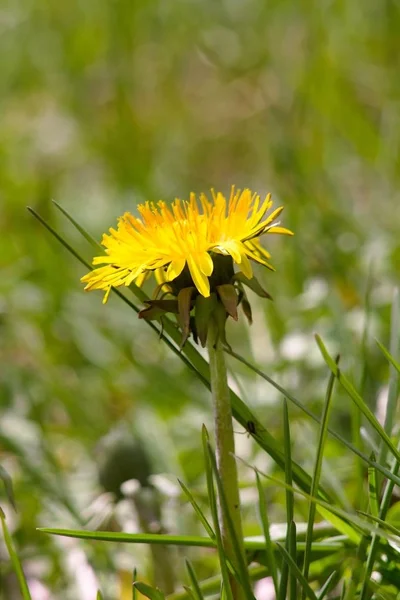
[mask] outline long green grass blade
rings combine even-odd
[[[122,532],[90,531],[55,528],[39,528],[36,530],[46,533],[67,537],[91,540],[123,543],[144,544],[162,544],[179,546],[200,547],[215,548],[216,544],[207,537],[195,536],[185,536],[161,534],[152,534],[148,533],[138,534],[120,533]]]
[[[86,229],[81,226],[69,213],[66,209],[62,207],[59,203],[54,200],[53,201],[52,201],[54,205],[72,224],[77,230],[89,243],[94,249],[99,250],[103,253],[105,248],[99,243],[88,233]]]
[[[383,529],[388,531],[388,532],[392,533],[400,538],[400,529],[395,527],[390,523],[379,518],[379,517],[363,511],[358,511],[358,513],[364,516],[374,522],[378,523],[382,528]]]
[[[296,525],[293,520],[289,525],[289,547],[288,552],[293,562],[293,563],[297,565],[297,555],[296,532]],[[295,573],[292,571],[289,578],[289,600],[298,600],[297,589],[297,579]],[[303,592],[306,590],[303,586]]]
[[[292,490],[293,483],[292,470],[291,443],[291,439],[289,419],[288,409],[286,397],[283,402],[283,418],[284,440],[285,464],[285,480],[288,487],[286,489],[286,516],[287,520],[288,542],[289,540],[289,526],[294,517],[294,498]],[[287,542],[287,547],[290,545]]]
[[[320,337],[315,335],[318,346],[325,361],[335,376],[343,387],[347,392],[349,396],[355,403],[370,423],[383,442],[398,461],[400,458],[400,454],[395,446],[375,416],[366,404],[345,375],[340,370],[338,366],[329,354]]]
[[[377,487],[378,485],[376,470],[374,467],[368,467],[368,484],[369,502],[369,506],[370,512],[373,517],[378,517],[379,512],[378,491]],[[373,461],[375,461],[375,457],[373,453],[372,453],[371,457]]]
[[[377,530],[366,521],[360,518],[357,514],[349,513],[334,505],[331,505],[317,497],[312,497],[301,490],[295,488],[291,488],[295,494],[300,495],[309,500],[316,503],[320,511],[321,507],[327,519],[330,514],[339,517],[340,522],[347,523],[351,529],[349,538],[353,543],[358,544],[362,536],[356,531],[360,531],[363,535],[372,534],[377,531]],[[287,483],[275,477],[262,472],[258,470],[259,474],[269,480],[273,483],[281,487],[286,489]],[[395,536],[392,536],[382,529],[379,529],[378,533],[388,541],[397,542]],[[254,467],[242,460],[242,462],[251,469],[254,470]]]
[[[265,546],[266,562],[272,577],[276,597],[278,597],[279,584],[278,581],[278,572],[274,552],[271,541],[269,520],[264,491],[262,487],[260,477],[257,470],[255,470],[259,502],[259,512],[265,540]]]
[[[195,599],[196,600],[203,600],[203,595],[198,581],[195,572],[191,563],[187,558],[185,562],[191,584],[193,588],[192,592]]]
[[[238,354],[231,350],[226,349],[225,351],[230,355],[243,364],[270,384],[308,416],[317,423],[321,425],[321,419],[308,409],[298,400],[291,394],[267,375]],[[372,462],[370,458],[328,426],[327,432],[346,447],[353,453],[358,456],[367,464],[376,468],[381,473],[397,485],[400,485],[400,478],[393,475],[390,470],[376,462]],[[318,493],[322,498],[321,487]],[[294,478],[297,484],[296,478],[294,473]]]
[[[187,498],[191,504],[195,511],[200,521],[203,525],[207,533],[212,540],[215,540],[215,535],[213,530],[204,513],[198,504],[195,500],[192,494],[183,482],[178,479],[178,482]]]
[[[309,598],[311,600],[317,600],[317,597],[305,578],[303,574],[296,564],[288,551],[280,544],[278,544],[279,551],[281,552],[283,559],[288,566],[289,571],[295,578],[306,593],[306,598]]]
[[[328,383],[319,433],[316,456],[313,473],[311,490],[310,495],[313,497],[317,496],[321,474],[323,457],[328,430],[328,425],[331,407],[331,402],[335,379],[333,374],[331,374]],[[303,570],[304,576],[307,580],[309,571],[312,542],[312,536],[314,525],[316,509],[316,504],[310,501],[306,539],[306,550],[304,555]],[[336,357],[336,363],[339,363],[339,357]],[[303,588],[303,598],[305,598],[305,592]]]
[[[12,538],[7,526],[6,519],[5,515],[3,511],[0,506],[0,516],[5,544],[11,560],[12,565],[18,581],[22,596],[23,600],[32,600],[28,585],[25,576],[20,559],[14,546]]]
[[[376,341],[376,342],[378,346],[381,350],[384,355],[397,372],[398,373],[400,373],[400,364],[385,347],[382,343],[377,340]]]
[[[320,590],[318,596],[317,595],[318,600],[324,600],[324,597],[328,595],[331,590],[336,585],[336,581],[338,576],[338,571],[333,571],[326,581]]]

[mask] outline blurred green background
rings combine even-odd
[[[115,442],[136,440],[139,450],[129,475],[136,477],[145,449],[160,492],[163,524],[170,531],[200,531],[189,507],[181,501],[175,480],[178,475],[201,494],[204,488],[200,433],[201,423],[213,426],[208,394],[143,321],[113,296],[104,308],[100,293],[85,294],[79,279],[86,271],[25,210],[31,204],[90,261],[93,251],[51,203],[54,198],[99,240],[120,214],[146,200],[171,199],[214,188],[228,193],[232,184],[273,195],[276,205],[285,204],[282,222],[296,233],[293,239],[266,238],[277,273],[258,273],[275,300],[273,304],[254,300],[254,325],[229,324],[228,335],[234,348],[272,376],[316,412],[320,412],[328,374],[312,337],[318,331],[332,352],[341,351],[343,365],[368,402],[379,411],[385,398],[388,369],[372,338],[377,337],[388,346],[390,305],[400,266],[400,76],[400,6],[395,0],[348,2],[269,0],[113,1],[11,1],[1,3],[0,152],[0,460],[14,481],[18,512],[6,511],[36,600],[51,598],[93,598],[98,584],[113,598],[124,599],[124,582],[135,565],[149,578],[150,556],[143,548],[113,547],[52,539],[35,531],[35,526],[82,526],[137,530],[139,517],[127,500],[116,505],[97,473],[109,462]],[[281,396],[239,364],[229,361],[238,390],[277,439],[282,439]],[[326,485],[336,478],[336,491],[354,505],[354,459],[339,445],[330,440],[325,467]],[[316,428],[295,409],[291,409],[294,459],[310,470],[315,450]],[[351,437],[351,407],[337,391],[332,426]],[[244,491],[246,534],[260,533],[254,507],[254,489]],[[1,548],[3,598],[18,598],[5,549]],[[237,453],[257,464],[257,449],[238,426]],[[201,577],[215,573],[215,556],[193,551]],[[273,519],[285,520],[280,490],[276,490]],[[275,466],[262,459],[260,467],[273,472]],[[244,470],[241,479],[251,481],[251,473]]]

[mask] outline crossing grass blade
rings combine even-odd
[[[378,488],[377,490],[378,483],[376,469],[373,467],[368,467],[368,484],[369,502],[369,506],[370,512],[373,517],[378,517],[379,513],[378,492]],[[375,461],[375,457],[373,453],[371,455],[372,460]]]
[[[277,383],[271,378],[238,354],[232,350],[225,349],[226,353],[233,357],[243,364],[270,384],[295,405],[305,414],[318,424],[321,424],[321,419],[306,407],[297,399],[285,389]],[[353,453],[358,456],[367,464],[376,468],[379,472],[392,481],[397,485],[400,485],[400,477],[396,477],[390,470],[376,462],[371,461],[371,459],[339,434],[330,428],[327,428],[328,433],[346,447]],[[320,485],[319,496],[323,497]]]
[[[319,600],[324,600],[324,597],[328,595],[331,590],[336,585],[336,581],[338,577],[338,571],[333,571],[326,581],[320,590],[318,595],[317,598]]]
[[[397,460],[400,460],[400,454],[388,435],[372,412],[368,407],[346,376],[341,371],[338,366],[329,354],[320,337],[316,335],[317,344],[326,363],[339,382],[367,419],[381,439]]]
[[[178,479],[178,482],[187,498],[191,504],[195,511],[195,512],[210,538],[215,541],[215,535],[213,530],[209,522],[198,504],[195,500],[192,494],[183,482]]]
[[[70,213],[57,202],[54,199],[53,201],[52,201],[54,205],[72,224],[77,230],[86,240],[94,249],[104,252],[104,247],[98,242],[88,233],[86,229],[81,226],[70,214]]]
[[[164,323],[164,328],[158,327],[151,321],[145,321],[168,346],[202,382],[210,390],[208,363],[188,340],[183,349],[180,349],[181,337],[174,324],[166,317]],[[232,413],[235,419],[246,429],[249,422],[254,424],[254,432],[252,436],[256,442],[276,463],[281,469],[285,469],[285,459],[284,454],[275,439],[262,425],[243,401],[231,390]],[[78,254],[70,244],[48,223],[33,208],[28,207],[29,212],[85,267],[90,270],[90,264]],[[305,491],[310,491],[311,478],[298,464],[292,463],[293,480]],[[63,209],[62,212],[89,242],[92,246],[98,243]],[[113,288],[113,293],[138,314],[140,309],[117,289]],[[131,290],[141,303],[148,300],[148,296],[138,286],[131,286]],[[322,490],[319,492],[328,499],[328,494]]]
[[[293,563],[297,565],[297,555],[296,532],[296,525],[294,521],[291,521],[288,528],[289,532],[289,554],[293,561]],[[297,581],[295,573],[292,571],[289,578],[289,600],[298,600],[297,589]],[[304,586],[303,589],[304,592]]]
[[[331,402],[333,391],[335,378],[332,373],[329,379],[326,393],[318,439],[316,457],[314,467],[310,494],[312,497],[317,496],[321,474],[323,457],[328,430],[328,425],[331,407]],[[312,535],[314,526],[316,510],[316,504],[310,501],[306,538],[306,549],[304,554],[303,567],[304,576],[307,580],[309,571],[312,542]],[[305,591],[304,588],[302,598],[305,599]],[[337,365],[339,361],[339,355],[336,360]]]
[[[278,579],[278,572],[274,552],[271,541],[269,520],[264,491],[262,487],[260,477],[257,470],[255,470],[259,502],[259,512],[264,535],[265,541],[265,545],[266,563],[270,571],[273,582],[276,597],[278,597],[279,586]]]
[[[219,591],[221,587],[221,577],[217,575],[200,582],[199,583],[203,596],[209,596],[216,595]],[[254,566],[252,565],[248,567],[250,580],[254,582],[258,581],[270,575],[269,572],[265,566]],[[178,591],[168,595],[168,600],[186,600],[190,597],[187,591],[178,590]]]
[[[8,529],[5,514],[0,506],[0,519],[2,527],[5,545],[9,554],[12,565],[19,584],[23,600],[32,600],[28,585],[23,569],[22,565],[12,539],[12,537]]]
[[[196,600],[204,600],[204,598],[201,590],[200,585],[197,579],[195,572],[191,563],[187,558],[185,562],[191,584],[193,588],[192,593],[195,599]]]
[[[280,552],[284,561],[288,566],[289,571],[295,578],[306,593],[306,598],[309,598],[311,600],[318,600],[316,595],[308,583],[303,574],[297,565],[288,551],[282,545],[278,543],[277,545]]]
[[[390,523],[381,519],[378,517],[364,511],[358,511],[359,514],[364,516],[374,522],[375,522],[380,525],[383,530],[386,530],[394,535],[399,537],[400,539],[400,529],[395,527]]]
[[[339,525],[336,525],[335,519],[333,518],[334,527],[341,531],[340,527],[342,523],[348,524],[349,540],[358,545],[361,538],[360,532],[363,535],[373,534],[378,531],[367,521],[359,517],[358,514],[348,513],[335,505],[331,505],[317,497],[312,497],[303,491],[292,487],[293,493],[299,495],[317,504],[319,509],[329,521],[332,517],[338,517]],[[285,489],[288,487],[286,482],[275,477],[258,470],[259,474],[273,483]],[[379,535],[388,541],[398,543],[397,539],[382,529],[378,530]],[[245,461],[240,459],[246,466],[254,471],[254,467],[250,465]]]

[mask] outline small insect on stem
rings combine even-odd
[[[252,421],[247,421],[246,424],[246,431],[242,432],[234,432],[240,435],[246,434],[247,432],[247,436],[254,435],[257,433],[255,423]]]

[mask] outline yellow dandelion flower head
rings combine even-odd
[[[188,201],[177,199],[169,206],[163,200],[156,204],[149,202],[138,206],[139,218],[127,212],[119,218],[117,229],[111,228],[108,234],[104,234],[102,241],[106,254],[94,258],[93,265],[104,265],[96,268],[82,278],[87,290],[101,289],[105,291],[105,303],[112,287],[128,286],[133,282],[140,286],[149,274],[154,273],[159,282],[170,282],[180,276],[185,268],[189,272],[193,285],[203,297],[210,297],[210,278],[214,269],[213,256],[220,254],[230,257],[247,279],[252,279],[253,273],[249,258],[272,269],[268,262],[270,255],[260,244],[259,237],[266,233],[293,234],[275,221],[284,207],[280,207],[270,212],[272,205],[270,193],[264,200],[248,189],[238,190],[232,187],[229,199],[219,192],[212,191],[212,200],[202,193],[198,200],[193,193]]]

